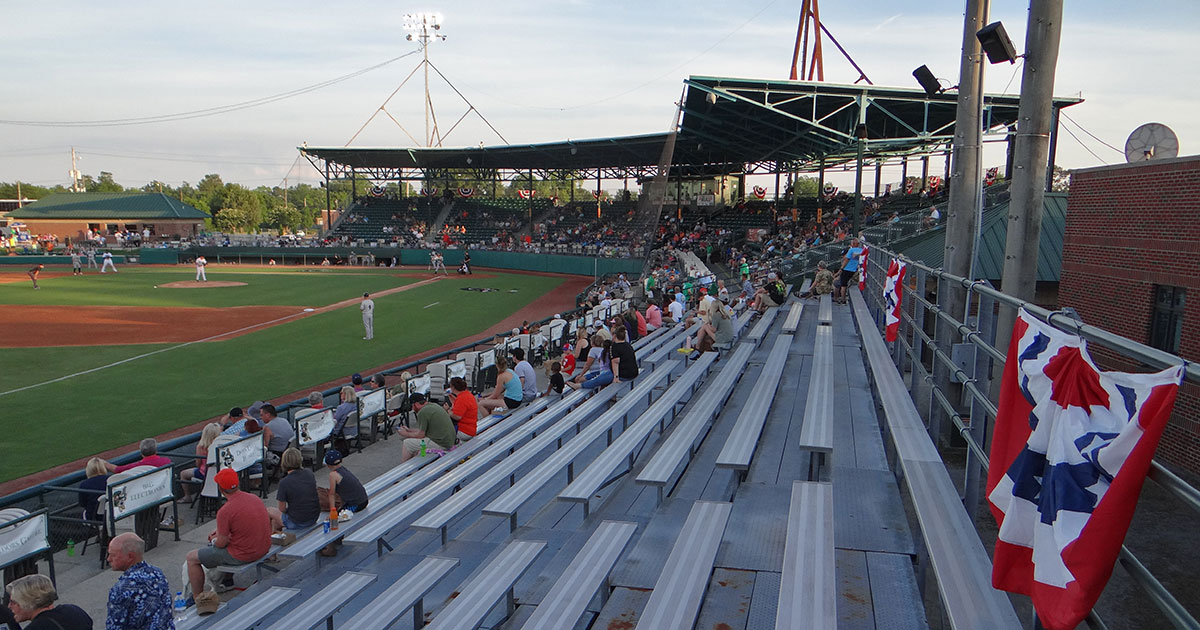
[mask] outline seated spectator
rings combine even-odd
[[[466,382],[462,377],[452,377],[450,381],[450,388],[448,392],[449,400],[442,405],[449,413],[451,419],[456,428],[456,434],[459,442],[464,442],[473,438],[477,433],[478,411],[478,403],[473,394],[468,390]]]
[[[373,376],[369,382],[369,388],[373,390],[385,388],[386,384],[385,376],[381,373],[378,373]]]
[[[303,466],[303,456],[297,448],[288,448],[282,453],[281,466],[286,475],[280,480],[276,495],[277,507],[268,509],[273,521],[277,521],[285,530],[301,530],[314,526],[323,512],[313,471]]]
[[[201,433],[201,437],[196,446],[196,467],[180,471],[180,479],[185,482],[192,481],[204,481],[207,469],[207,461],[209,450],[212,444],[221,433],[221,426],[214,422],[205,426]],[[183,487],[185,500],[191,499],[193,493],[192,484],[184,483]]]
[[[611,363],[611,341],[605,341],[597,335],[593,337],[593,346],[589,353],[588,360],[583,374],[576,379],[566,384],[573,389],[583,388],[588,389],[603,387],[613,382]]]
[[[833,286],[833,273],[827,269],[826,261],[818,261],[818,268],[809,292],[800,296],[803,298],[814,297],[818,298],[824,295],[832,294]]]
[[[354,373],[351,378],[351,384],[355,392],[360,392],[364,390],[363,379],[360,373]]]
[[[618,383],[635,379],[639,373],[635,351],[628,341],[628,331],[623,328],[617,328],[614,332],[614,342],[610,350],[611,358],[611,371],[614,376],[613,382]]]
[[[186,556],[188,580],[192,596],[200,605],[217,596],[214,592],[204,590],[205,575],[204,568],[213,568],[224,565],[239,565],[257,561],[265,555],[271,546],[271,519],[261,499],[251,493],[239,491],[238,474],[229,467],[216,472],[214,479],[226,502],[217,512],[217,528],[208,538],[210,545],[190,552]]]
[[[324,395],[318,391],[313,391],[308,395],[307,399],[309,407],[313,409],[324,409]]]
[[[108,593],[106,628],[161,630],[172,628],[173,603],[167,579],[160,569],[144,561],[145,542],[135,533],[127,532],[114,537],[108,545],[107,560],[111,568],[122,573]]]
[[[261,421],[261,407],[266,404],[265,401],[258,400],[251,404],[245,411],[246,415],[251,418]]]
[[[761,313],[765,312],[767,308],[780,306],[786,299],[786,295],[784,293],[785,287],[774,272],[768,272],[766,283],[756,291],[754,303],[751,305]]]
[[[435,448],[448,451],[455,445],[456,431],[447,410],[438,405],[430,405],[423,394],[415,393],[410,396],[410,401],[415,412],[414,426],[399,426],[396,431],[403,439],[401,459],[402,462],[420,454],[423,442],[426,449]],[[501,358],[497,363],[503,363]]]
[[[554,361],[549,366],[549,383],[545,395],[548,396],[552,393],[562,394],[565,383],[560,362]],[[574,357],[571,355],[566,355],[570,358]]]
[[[83,519],[89,521],[97,521],[101,520],[98,510],[99,499],[106,490],[109,474],[104,461],[99,458],[93,457],[87,463],[85,470],[87,478],[79,484],[80,490],[98,491],[101,493],[87,492],[80,492],[78,496],[78,505],[83,508]]]
[[[675,324],[682,322],[685,309],[683,302],[680,300],[672,300],[667,304],[667,309],[670,315],[669,318],[664,317],[664,321]]]
[[[93,630],[93,621],[82,609],[75,605],[65,604],[53,605],[59,598],[53,583],[46,575],[36,574],[15,579],[5,587],[9,602],[8,607],[17,622],[31,622],[24,626],[25,630]]]
[[[576,371],[577,373],[573,379],[577,384],[588,376],[600,370],[600,366],[596,363],[599,361],[603,351],[604,342],[603,338],[597,335],[593,335],[589,344],[585,345],[581,358],[584,362]]]
[[[358,437],[358,422],[349,422],[350,415],[357,412],[357,394],[353,386],[347,385],[340,388],[340,403],[334,410],[333,417],[335,424],[331,433],[335,448],[349,455],[349,439]]]
[[[226,415],[221,424],[223,430],[227,429],[237,423],[244,421],[244,413],[241,407],[233,407]]]
[[[525,360],[525,353],[523,349],[519,348],[514,348],[511,352],[512,357],[516,360],[513,370],[520,380],[522,392],[522,402],[529,402],[537,398],[538,394],[536,379],[536,373],[533,367],[529,362]]]
[[[651,301],[646,309],[644,319],[646,323],[647,332],[656,330],[663,325],[663,320],[662,311],[658,305]]]
[[[295,436],[295,431],[287,420],[277,415],[275,405],[267,404],[261,409],[264,434],[264,440],[272,465],[278,465],[282,453],[291,445],[291,441]]]
[[[718,302],[709,307],[709,321],[701,326],[697,335],[696,349],[702,352],[710,352],[715,344],[731,344],[733,336],[732,313],[725,302]]]
[[[112,473],[120,473],[138,466],[149,466],[155,468],[172,464],[169,458],[157,454],[157,441],[153,438],[146,438],[141,441],[139,445],[139,449],[142,459],[131,463],[120,466],[116,466],[110,462],[105,462],[106,468]]]
[[[524,397],[521,381],[514,371],[509,368],[506,358],[501,356],[496,359],[497,378],[495,388],[485,397],[479,401],[479,405],[485,414],[491,414],[498,408],[516,409],[523,403]]]

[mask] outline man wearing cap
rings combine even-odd
[[[192,596],[199,600],[204,592],[205,573],[204,568],[213,568],[223,565],[240,565],[260,560],[271,547],[271,524],[269,515],[261,499],[251,493],[238,491],[239,480],[237,472],[230,468],[225,468],[216,473],[214,481],[226,501],[217,513],[217,529],[209,537],[210,545],[190,552],[186,556],[187,573]]]
[[[332,506],[337,506],[342,509],[347,509],[353,512],[358,512],[367,506],[368,502],[367,493],[363,485],[353,473],[342,465],[343,455],[336,449],[331,449],[325,453],[324,463],[329,469],[329,489],[319,488],[317,490],[323,512],[327,510]]]
[[[362,319],[365,330],[364,340],[369,340],[373,339],[373,314],[375,306],[374,302],[370,298],[370,293],[364,293],[363,298],[360,304],[360,309],[362,313]]]
[[[456,432],[448,412],[439,405],[428,404],[426,397],[420,393],[413,393],[410,398],[416,416],[415,427],[399,426],[396,431],[403,439],[401,462],[406,461],[420,453],[422,441],[426,441],[426,448],[438,448],[447,451],[455,445]]]

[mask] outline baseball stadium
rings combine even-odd
[[[1032,1],[1023,56],[982,2],[967,1],[961,78],[949,89],[921,65],[912,86],[876,86],[821,21],[817,0],[803,0],[790,79],[688,75],[665,132],[540,142],[444,146],[429,94],[430,44],[441,39],[441,14],[406,14],[404,24],[424,54],[408,78],[425,69],[426,139],[390,148],[297,144],[295,162],[321,177],[318,185],[259,209],[261,222],[245,230],[249,201],[209,200],[185,185],[121,190],[71,188],[0,202],[0,443],[0,566],[7,595],[0,628],[237,629],[374,628],[604,630],[1200,628],[1190,536],[1199,506],[1200,312],[1184,296],[1200,288],[1200,157],[1181,156],[1172,130],[1151,122],[1129,136],[1126,163],[1075,168],[1063,184],[1055,154],[1073,113],[1094,104],[1054,90],[1062,1]],[[984,91],[985,65],[1025,63],[1019,91]],[[848,85],[823,80],[834,47],[861,78]],[[984,144],[1005,147],[1002,162],[989,163]],[[264,227],[290,211],[301,224]]]

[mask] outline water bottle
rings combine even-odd
[[[426,440],[423,438],[420,445],[420,449],[419,456],[421,457],[425,457],[426,455]]]
[[[187,605],[186,604],[186,600],[183,595],[182,591],[177,591],[174,601],[174,612],[175,620],[178,621],[182,619],[185,613]]]
[[[73,539],[69,539],[66,546],[66,549],[68,557],[73,557],[75,553],[75,542]]]

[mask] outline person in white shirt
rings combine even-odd
[[[105,251],[102,257],[102,264],[100,272],[102,274],[106,272],[106,270],[111,268],[114,273],[117,273],[117,270],[113,261],[111,252]]]
[[[668,307],[672,320],[676,323],[682,323],[684,310],[683,304],[679,300],[674,300],[669,303]]]
[[[205,282],[207,281],[205,268],[207,264],[207,261],[205,257],[201,255],[195,259],[196,275],[196,282]]]
[[[364,293],[360,306],[365,333],[364,340],[369,340],[373,339],[373,313],[375,305],[373,301],[369,298],[369,293]]]

